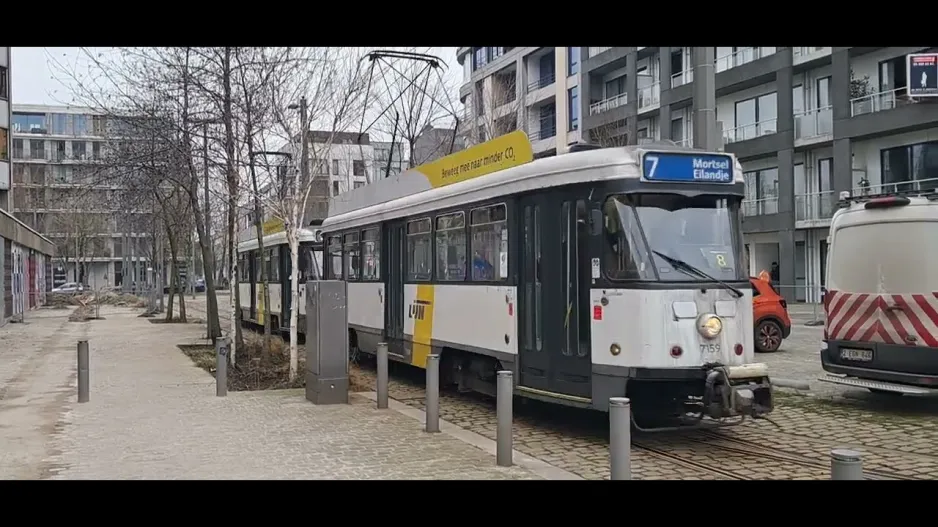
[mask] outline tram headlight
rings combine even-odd
[[[704,337],[708,339],[714,339],[722,332],[722,322],[720,318],[713,314],[703,314],[698,319],[697,328],[699,333]]]
[[[621,352],[621,348],[617,343],[613,343],[610,347],[610,353],[614,356],[618,356]]]

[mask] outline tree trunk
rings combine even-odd
[[[262,285],[264,337],[264,354],[269,356],[271,351],[271,333],[270,304],[269,283],[266,260],[262,219],[262,210],[258,194],[258,187],[253,157],[252,155],[249,162],[254,198],[255,229],[258,242],[258,253],[260,257],[261,264],[260,269],[260,281]],[[250,133],[250,118],[248,118],[248,133]],[[253,149],[249,138],[249,151]]]
[[[171,270],[170,290],[169,297],[167,315],[167,321],[172,321],[173,301],[175,292],[179,286],[179,275],[177,265],[177,259],[178,247],[176,238],[171,229],[167,228],[167,239],[170,246],[170,254],[172,263]],[[179,293],[180,309],[180,313],[179,320],[184,323],[187,322],[184,294]]]
[[[236,239],[235,229],[239,182],[239,176],[235,167],[235,150],[234,127],[232,108],[232,78],[231,57],[233,49],[225,46],[223,60],[222,82],[224,91],[223,98],[223,119],[225,131],[226,172],[228,192],[227,229],[227,244],[230,291],[229,303],[230,307],[230,328],[229,333],[235,335],[231,342],[230,355],[231,364],[236,364],[236,357],[237,349],[243,345],[241,329],[238,323],[237,311],[239,307],[239,303],[237,282],[234,278],[237,274],[237,266],[235,238]]]
[[[290,328],[290,360],[289,379],[291,382],[296,379],[298,370],[298,320],[299,304],[300,300],[299,295],[299,252],[296,228],[292,221],[291,224],[286,226],[288,231],[287,234],[291,257],[291,269],[290,276],[291,298],[292,298],[289,328]],[[314,338],[310,334],[306,338]]]

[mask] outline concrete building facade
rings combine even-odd
[[[58,106],[15,104],[12,113],[12,170],[14,214],[22,222],[54,242],[56,251],[51,280],[54,287],[66,282],[79,282],[94,288],[121,285],[125,269],[131,282],[146,282],[151,235],[151,211],[130,210],[121,196],[122,188],[119,181],[107,178],[100,169],[106,162],[108,136],[119,136],[107,117],[87,108]]]
[[[743,226],[752,275],[778,262],[783,295],[795,301],[818,301],[824,281],[828,230],[840,191],[875,193],[895,189],[938,188],[938,105],[907,97],[906,55],[933,48],[903,47],[720,47],[715,49],[716,119],[722,126],[725,150],[738,156],[744,169],[747,186]],[[692,94],[693,48],[615,47],[611,48],[585,48],[581,76],[584,140],[596,143],[633,144],[654,140],[669,140],[689,146],[693,143]]]
[[[45,294],[51,287],[51,266],[54,247],[50,240],[16,218],[11,211],[13,190],[12,165],[13,140],[11,131],[12,113],[12,56],[10,47],[0,47],[0,327],[9,321],[21,321],[27,311],[41,306],[45,301]]]
[[[580,141],[581,92],[580,79],[581,47],[462,47],[457,49],[457,59],[463,68],[464,74],[459,96],[464,108],[462,133],[468,146],[520,129],[528,133],[536,158],[565,153],[571,145]]]

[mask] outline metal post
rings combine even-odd
[[[78,372],[78,402],[83,403],[88,402],[90,397],[89,380],[89,349],[87,340],[79,340],[77,348]]]
[[[630,420],[630,399],[622,397],[612,397],[609,402],[610,426],[610,480],[631,480],[630,457]]]
[[[504,467],[512,466],[513,439],[512,435],[513,407],[513,373],[509,371],[498,371],[497,377],[497,465]]]
[[[693,147],[711,151],[719,150],[721,137],[717,136],[716,117],[715,76],[715,52],[713,47],[694,47],[692,51],[693,55],[693,126],[694,132]]]
[[[376,384],[377,398],[377,409],[387,409],[389,396],[389,374],[388,370],[389,366],[388,347],[387,343],[382,342],[377,345],[377,380]]]
[[[853,450],[845,449],[832,449],[830,453],[831,461],[831,480],[864,480],[862,464],[862,457],[861,453]]]
[[[227,372],[229,348],[229,341],[228,337],[219,337],[216,341],[216,395],[222,397],[227,395]]]
[[[439,413],[439,362],[440,356],[437,354],[432,354],[427,357],[426,370],[426,432],[436,433],[440,432]]]

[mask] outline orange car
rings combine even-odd
[[[770,281],[762,278],[751,277],[750,281],[753,289],[753,317],[755,328],[754,342],[756,351],[761,352],[773,352],[778,350],[783,339],[788,338],[791,332],[791,322],[787,310],[787,303],[772,285]]]

